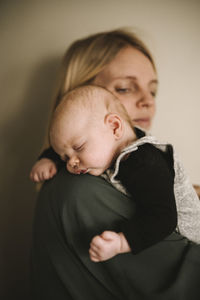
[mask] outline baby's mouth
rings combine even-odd
[[[80,174],[84,174],[87,173],[88,170],[86,169],[87,170],[82,170],[81,169]]]
[[[75,173],[80,175],[81,174],[85,174],[90,170],[88,169],[79,169],[75,171]]]

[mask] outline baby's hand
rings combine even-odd
[[[90,253],[90,259],[95,262],[98,262],[107,260],[120,253],[121,253],[121,238],[120,234],[117,233],[112,231],[104,231],[102,234],[93,238],[90,244],[89,255]]]
[[[34,182],[39,182],[50,179],[51,178],[57,173],[57,168],[55,163],[51,160],[47,158],[42,158],[34,164],[30,173],[30,179]]]

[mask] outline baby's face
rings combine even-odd
[[[56,133],[51,136],[51,143],[54,149],[60,156],[62,160],[66,162],[66,166],[68,171],[75,174],[83,174],[88,173],[97,176],[102,174],[111,165],[116,154],[116,141],[112,129],[104,121],[104,117],[100,120],[91,120],[91,113],[84,111],[80,112],[62,119],[57,122],[55,131]]]

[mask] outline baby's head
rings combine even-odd
[[[103,173],[113,162],[123,147],[135,137],[128,114],[117,98],[113,94],[101,87],[94,86],[90,85],[77,88],[64,96],[53,115],[49,133],[50,143],[54,149],[67,164],[67,168],[70,172],[75,174],[88,173],[97,176]]]

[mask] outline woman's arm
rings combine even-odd
[[[45,299],[55,299],[59,294],[59,299],[94,299],[98,300],[107,299],[125,299],[123,288],[115,278],[116,272],[120,274],[122,264],[120,263],[116,267],[111,264],[106,267],[98,266],[91,261],[89,257],[89,245],[93,236],[101,233],[105,229],[113,231],[117,231],[121,221],[130,217],[134,210],[133,202],[127,197],[118,191],[102,178],[89,175],[73,175],[69,173],[63,168],[53,179],[45,183],[40,191],[35,214],[32,255],[32,275],[33,289],[38,298]],[[71,296],[69,298],[68,291]]]

